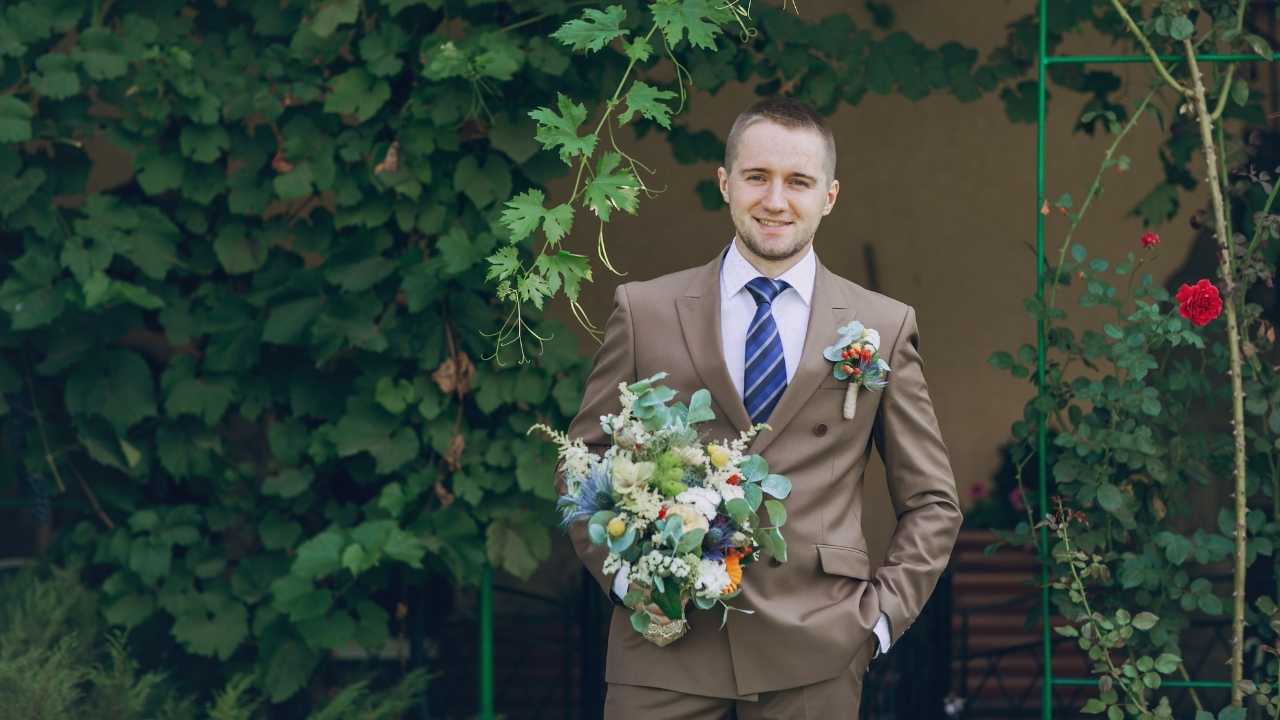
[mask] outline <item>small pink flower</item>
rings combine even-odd
[[[987,484],[982,481],[977,481],[970,486],[969,491],[970,496],[973,501],[979,501],[987,498],[990,494],[990,490]]]
[[[1150,249],[1160,244],[1160,238],[1158,234],[1152,231],[1145,231],[1140,238],[1140,243],[1144,249]]]
[[[1022,512],[1025,508],[1025,504],[1021,487],[1016,487],[1009,493],[1008,497],[1010,504],[1017,510]]]

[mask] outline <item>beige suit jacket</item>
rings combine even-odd
[[[794,489],[785,502],[789,517],[784,529],[790,560],[781,565],[765,560],[745,568],[742,594],[732,603],[755,614],[730,613],[727,626],[720,630],[721,611],[689,609],[690,633],[667,648],[657,648],[632,630],[627,609],[615,606],[610,629],[605,680],[709,696],[752,699],[758,693],[812,684],[846,672],[883,611],[887,615],[895,643],[917,617],[948,561],[961,521],[955,483],[924,379],[914,309],[835,275],[818,263],[803,354],[794,376],[769,419],[772,429],[757,436],[749,450],[766,458],[771,471],[789,476]],[[600,416],[618,412],[617,386],[664,371],[682,401],[701,386],[711,391],[716,419],[702,425],[704,440],[733,438],[751,422],[727,371],[720,342],[720,255],[705,265],[654,279],[621,285],[578,412],[568,431],[601,453],[610,440],[600,428]],[[891,365],[888,387],[881,392],[861,390],[854,420],[841,418],[845,385],[835,379],[822,350],[837,339],[836,329],[854,319],[881,332],[881,353]],[[884,462],[897,523],[883,566],[872,576],[862,529],[862,480],[873,440]],[[582,522],[569,529],[578,555],[607,594],[612,580],[600,572],[606,550],[589,542]]]

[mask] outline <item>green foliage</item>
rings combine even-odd
[[[274,715],[253,688],[253,674],[234,676],[206,705],[180,687],[178,680],[160,672],[144,672],[120,633],[106,631],[95,610],[96,596],[65,570],[26,571],[0,581],[0,691],[4,695],[3,717],[67,720],[91,717],[97,720],[261,720]],[[327,720],[350,717],[391,720],[403,717],[425,689],[426,675],[415,670],[379,693],[370,693],[368,679],[356,681],[335,690],[333,697],[308,716],[309,720]]]
[[[503,321],[485,284],[490,252],[509,245],[499,216],[514,187],[531,193],[553,176],[554,153],[538,152],[534,123],[493,103],[500,95],[526,107],[554,98],[569,64],[567,54],[545,39],[551,19],[505,34],[500,25],[542,12],[536,3],[478,6],[447,15],[442,2],[280,2],[243,0],[202,5],[195,14],[171,3],[25,0],[0,12],[0,185],[0,424],[5,426],[1,483],[23,487],[32,482],[67,493],[57,512],[54,555],[96,580],[104,622],[159,644],[180,667],[206,668],[196,684],[222,691],[218,717],[259,716],[307,705],[299,694],[332,669],[331,651],[380,651],[396,628],[391,615],[405,593],[429,583],[474,583],[486,564],[526,577],[547,557],[554,516],[551,461],[525,430],[537,420],[564,425],[577,408],[586,366],[573,337],[526,311],[523,319],[547,339],[539,364],[512,369],[476,365],[489,346],[481,335]],[[538,300],[591,279],[582,255],[550,252],[538,266],[548,284],[526,291]],[[133,173],[87,193],[90,142],[99,137],[130,157]],[[535,227],[557,242],[573,227],[570,204],[537,211]],[[352,691],[332,716],[366,716],[391,701]],[[78,667],[75,647],[31,642],[48,650],[28,662]],[[623,207],[627,196],[608,170],[593,195]],[[637,96],[637,112],[652,113],[660,96]],[[588,81],[568,72],[575,89]]]

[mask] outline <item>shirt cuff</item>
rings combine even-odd
[[[620,599],[625,597],[629,587],[629,568],[625,565],[615,573],[613,580],[612,589],[615,595]]]
[[[873,629],[878,645],[873,655],[873,659],[888,651],[891,644],[891,634],[887,615],[882,613]]]

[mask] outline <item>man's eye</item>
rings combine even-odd
[[[802,180],[794,180],[792,184],[801,187],[809,187],[809,182]]]

